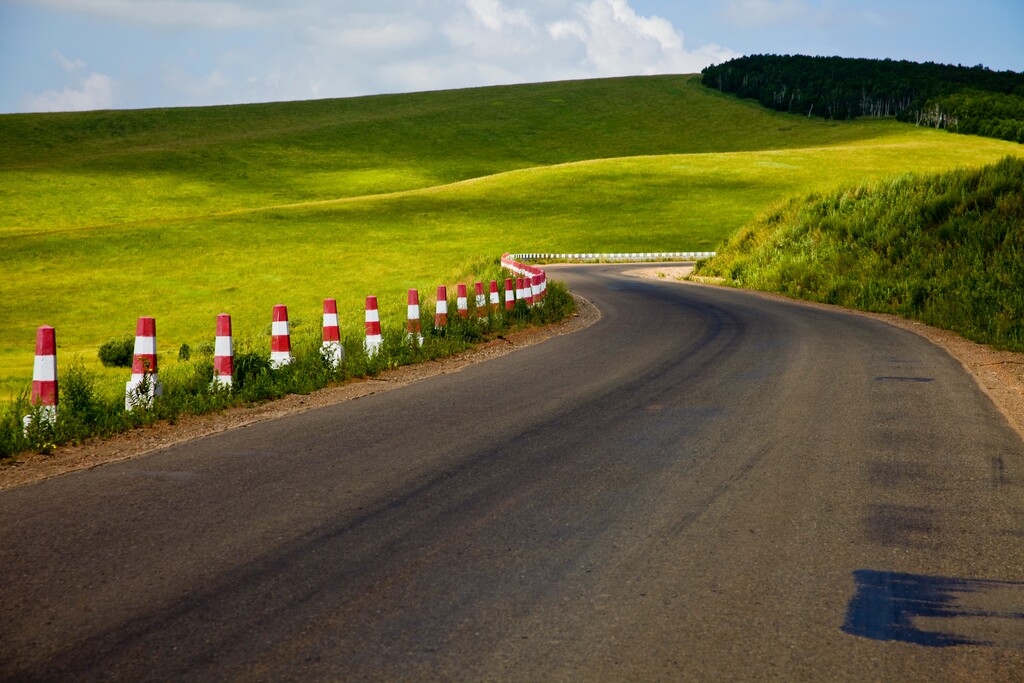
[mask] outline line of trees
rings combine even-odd
[[[904,61],[779,55],[751,55],[708,67],[702,71],[702,82],[705,86],[759,101],[762,105],[776,110],[835,119],[848,119],[862,116],[889,117],[958,132],[989,136],[1024,143],[1024,74],[1011,71],[994,71],[983,66],[968,67]]]

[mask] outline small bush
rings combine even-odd
[[[99,359],[105,367],[124,368],[129,368],[132,366],[134,351],[134,337],[126,335],[120,338],[110,339],[99,347],[98,352]]]
[[[28,450],[30,446],[26,438],[22,418],[29,410],[28,392],[23,392],[20,396],[7,403],[0,412],[0,458],[10,458],[21,452]]]
[[[271,371],[269,358],[264,354],[253,352],[236,352],[233,359],[234,375],[233,381],[235,389],[240,392],[248,389]]]

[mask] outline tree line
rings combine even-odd
[[[702,72],[702,84],[720,91],[758,100],[762,105],[780,111],[841,120],[862,116],[888,117],[963,133],[976,134],[1024,143],[1024,74],[1011,71],[995,71],[980,65],[971,67],[889,60],[777,55],[751,55],[707,67]]]

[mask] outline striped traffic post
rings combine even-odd
[[[413,340],[420,345],[423,343],[423,335],[421,334],[420,311],[418,289],[408,289],[408,306],[407,310],[408,326],[408,339]]]
[[[225,313],[217,315],[214,356],[214,376],[213,383],[214,387],[229,388],[233,387],[233,345],[231,316]]]
[[[374,356],[377,352],[382,343],[382,339],[378,306],[377,300],[377,296],[367,296],[365,307],[365,328],[366,332],[365,345],[366,351],[369,356]]]
[[[500,304],[500,299],[497,281],[492,279],[489,286],[489,302],[491,311],[495,313],[499,310]]]
[[[435,327],[444,329],[447,325],[447,315],[448,311],[447,292],[446,286],[442,285],[437,288],[435,315]]]
[[[457,307],[460,317],[464,318],[468,318],[468,303],[467,288],[465,284],[457,284]]]
[[[483,282],[475,282],[475,301],[476,313],[478,317],[486,317],[486,299]]]
[[[55,420],[58,400],[58,389],[56,355],[55,330],[52,326],[41,326],[37,328],[31,398],[31,405],[39,409],[40,418],[51,423]],[[32,414],[24,417],[23,424],[27,430],[32,421]]]
[[[290,343],[290,329],[286,305],[275,305],[273,310],[270,366],[275,369],[290,364],[293,360]]]
[[[163,388],[158,378],[156,342],[156,325],[154,317],[139,317],[137,322],[131,379],[126,383],[125,404],[126,411],[138,407],[150,407],[155,397],[162,396]]]
[[[338,368],[344,360],[344,350],[341,343],[339,319],[336,300],[332,298],[323,299],[322,349],[321,353],[326,362],[333,368]]]
[[[504,285],[504,298],[506,311],[510,311],[514,308],[515,298],[515,292],[512,278],[506,278]]]

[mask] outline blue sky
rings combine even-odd
[[[105,0],[0,0],[0,112],[183,106],[319,98],[618,75],[697,72],[704,66],[744,54],[773,53],[833,55],[930,61],[1024,71],[1024,0],[719,0]]]

